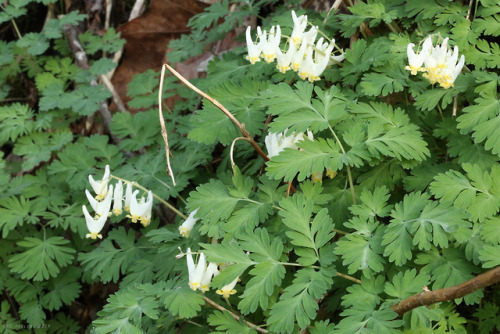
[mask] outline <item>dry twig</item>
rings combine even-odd
[[[173,172],[170,163],[170,155],[171,153],[168,142],[168,137],[164,119],[162,109],[162,98],[163,84],[165,72],[165,66],[166,65],[162,66],[160,81],[159,90],[159,116],[161,128],[161,133],[165,143],[166,156],[167,162],[167,173],[172,179],[174,187],[176,184]]]
[[[500,282],[500,266],[497,267],[459,285],[432,291],[422,291],[424,292],[412,296],[393,306],[392,309],[401,316],[407,312],[419,306],[431,305],[440,302],[447,301],[463,297],[475,291]]]
[[[269,161],[269,158],[255,141],[245,128],[244,124],[240,123],[223,105],[216,100],[205,93],[192,84],[185,78],[166,63],[163,68],[165,67],[180,80],[191,89],[203,97],[208,100],[221,110],[240,130],[243,135],[247,140],[253,146],[256,151],[265,161]]]
[[[77,66],[87,71],[90,67],[86,53],[81,45],[78,38],[78,34],[74,26],[67,24],[62,28],[68,40],[69,45],[74,55]],[[99,107],[99,112],[103,120],[103,124],[115,143],[119,143],[119,139],[111,133],[110,126],[112,116],[108,108],[106,101],[102,101]],[[90,83],[91,86],[97,86],[98,84],[96,80],[92,80]]]

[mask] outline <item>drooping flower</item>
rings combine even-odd
[[[88,200],[96,215],[96,216],[100,217],[104,215],[107,217],[109,213],[111,205],[112,198],[113,192],[113,186],[111,185],[110,184],[109,189],[106,190],[107,195],[106,196],[103,200],[99,201],[94,198],[86,188],[85,192]]]
[[[271,63],[277,57],[279,48],[279,44],[281,39],[281,32],[280,27],[278,24],[276,27],[276,33],[275,30],[275,26],[271,27],[266,39],[266,34],[265,30],[260,40],[261,45],[262,49],[262,57],[267,63]]]
[[[318,182],[322,182],[323,174],[323,172],[319,172],[317,173],[312,173],[311,175],[311,179],[314,183]]]
[[[137,198],[137,194],[140,192],[137,189],[132,195],[130,201],[130,215],[127,215],[127,217],[131,218],[133,224],[139,220],[143,226],[147,226],[150,222],[153,200],[152,192],[150,190],[146,201],[143,196],[138,203]]]
[[[282,133],[269,133],[265,138],[265,142],[268,153],[268,157],[270,158],[277,155],[286,148],[292,148],[297,149],[298,147],[296,145],[299,141],[304,140],[304,133],[297,133],[296,135],[294,131],[290,136],[285,136],[286,130]],[[308,138],[312,141],[313,135],[309,130],[308,133]]]
[[[412,75],[416,75],[420,71],[422,71],[422,66],[424,62],[429,55],[431,51],[432,47],[432,39],[430,35],[424,42],[421,50],[417,55],[414,51],[414,46],[416,45],[412,43],[408,44],[407,53],[409,65],[405,67],[406,70],[410,70]]]
[[[129,212],[130,214],[130,204],[132,196],[132,189],[133,187],[131,183],[127,183],[127,185],[125,193],[124,207],[125,211]]]
[[[217,294],[221,295],[225,298],[229,298],[229,296],[235,294],[236,292],[236,290],[234,288],[239,278],[240,277],[237,277],[230,283],[224,286],[219,290],[216,291]]]
[[[190,234],[190,233],[194,226],[196,222],[199,218],[194,218],[199,208],[190,213],[188,217],[179,228],[179,232],[183,237],[188,238]]]
[[[123,184],[121,180],[119,180],[115,186],[113,198],[113,213],[117,216],[121,214],[122,213],[123,197]]]
[[[249,60],[252,65],[259,61],[260,61],[260,57],[262,50],[262,44],[260,40],[260,36],[262,35],[261,28],[257,27],[258,34],[257,39],[259,39],[259,42],[254,42],[251,37],[251,28],[252,27],[248,26],[246,32],[246,39],[247,45],[248,55],[245,59]]]
[[[96,194],[95,198],[98,200],[101,200],[105,198],[107,194],[108,189],[107,187],[108,183],[110,180],[110,170],[109,165],[105,165],[105,172],[102,179],[98,181],[95,181],[92,176],[93,175],[89,175],[89,182],[93,189]]]
[[[83,205],[82,208],[86,220],[86,224],[88,229],[90,233],[86,235],[86,238],[90,238],[95,240],[97,238],[102,239],[102,235],[100,233],[107,219],[108,215],[108,213],[106,213],[97,218],[97,219],[91,216],[88,211],[85,205]]]
[[[203,293],[209,290],[210,282],[211,284],[211,279],[219,274],[219,270],[216,268],[218,267],[217,263],[210,262],[207,267],[204,273],[203,274],[201,281],[200,289]]]
[[[294,43],[290,43],[289,46],[288,51],[285,53],[282,52],[280,48],[278,48],[277,55],[277,64],[276,68],[282,73],[284,73],[291,68],[290,65],[292,58],[297,51],[297,49]]]
[[[201,289],[201,284],[204,274],[206,270],[206,262],[204,254],[201,251],[198,261],[197,265],[195,267],[190,247],[188,248],[186,257],[189,277],[189,285],[192,290],[195,291],[198,289]]]
[[[301,44],[302,40],[302,36],[307,26],[307,17],[306,15],[302,15],[298,17],[296,15],[295,11],[292,10],[291,15],[292,13],[292,19],[294,24],[291,36],[291,40],[297,48]]]
[[[313,61],[313,51],[308,52],[298,72],[299,77],[304,80],[307,79],[311,82],[315,81],[320,80],[320,76],[327,66],[330,59],[330,55],[333,49],[333,44],[327,43],[323,44],[323,38],[320,38],[316,46],[315,55]]]
[[[334,171],[330,169],[326,169],[326,176],[330,178],[331,179],[332,179],[337,175],[337,171]]]
[[[457,45],[454,47],[453,52],[448,49],[448,44],[449,38],[445,38],[441,45],[432,46],[432,36],[429,36],[424,42],[422,50],[418,55],[414,53],[413,49],[414,45],[410,43],[407,49],[409,64],[406,68],[407,70],[411,70],[411,74],[415,74],[418,72],[424,72],[423,77],[428,79],[432,85],[433,84],[437,83],[442,87],[446,89],[453,87],[455,79],[458,77],[465,63],[465,58],[463,55],[458,59],[459,54]]]

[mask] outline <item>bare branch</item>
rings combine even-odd
[[[432,291],[422,291],[424,292],[412,296],[393,306],[392,309],[401,316],[405,313],[419,306],[431,305],[440,302],[447,301],[463,297],[475,291],[494,284],[500,282],[500,266],[499,266],[459,285]]]
[[[193,85],[185,78],[171,67],[167,64],[164,64],[164,68],[165,67],[180,80],[191,89],[203,97],[211,102],[217,107],[238,127],[245,138],[249,141],[256,151],[265,161],[269,161],[268,157],[258,145],[253,138],[248,132],[245,128],[244,124],[240,123],[222,104],[199,89]]]
[[[77,66],[87,71],[90,67],[88,61],[87,55],[78,39],[78,34],[74,26],[67,24],[62,28],[68,40],[69,45],[74,55]],[[110,126],[112,116],[108,108],[106,101],[100,102],[99,112],[103,120],[103,124],[107,131],[111,136],[114,142],[117,143],[120,141],[118,138],[111,133]],[[97,86],[98,84],[96,80],[92,80],[90,83],[91,86]]]
[[[162,98],[163,84],[165,72],[165,65],[162,67],[159,88],[159,95],[158,99],[159,107],[159,116],[161,128],[161,133],[165,143],[165,147],[167,164],[167,174],[171,177],[174,187],[176,184],[174,176],[171,166],[170,161],[170,155],[171,153],[168,142],[168,137],[164,119],[162,109]]]

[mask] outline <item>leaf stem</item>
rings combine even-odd
[[[355,278],[351,276],[338,272],[337,271],[337,276],[347,279],[358,284],[361,284],[361,280]]]
[[[179,216],[185,220],[187,219],[187,216],[186,216],[169,203],[158,196],[156,194],[152,193],[154,198],[155,198],[175,213]],[[109,177],[119,180],[123,181],[121,182],[129,183],[138,188],[146,192],[150,191],[149,190],[134,181],[131,181],[112,175]]]
[[[348,179],[350,187],[353,203],[354,204],[356,204],[356,199],[355,194],[353,181],[351,172],[350,167],[349,165],[346,165],[347,173],[348,175]],[[343,154],[346,154],[346,152],[341,142],[337,136],[335,132],[332,127],[328,123],[328,128],[329,128],[331,132],[338,144]]]
[[[240,316],[218,304],[212,300],[205,296],[203,296],[203,298],[207,303],[221,311],[226,312],[227,312],[236,320],[240,320],[241,316]],[[268,333],[268,331],[246,320],[243,320],[248,327],[253,329],[261,333]]]

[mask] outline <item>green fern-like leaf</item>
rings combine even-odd
[[[23,241],[17,242],[18,246],[29,249],[21,253],[14,255],[9,261],[9,266],[12,272],[20,273],[22,278],[32,279],[36,281],[46,280],[50,277],[56,277],[59,273],[61,268],[67,265],[73,260],[75,251],[73,248],[63,246],[70,242],[60,237],[52,237],[43,240],[31,237],[26,237]]]

